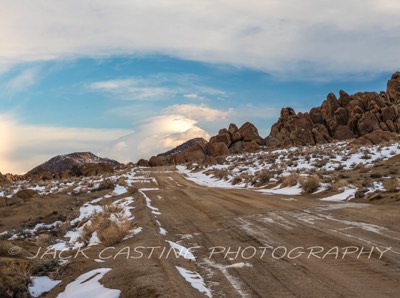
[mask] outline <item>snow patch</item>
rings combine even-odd
[[[192,287],[202,293],[206,296],[211,298],[212,297],[211,292],[206,286],[204,280],[199,273],[190,271],[182,267],[176,266],[177,269],[181,275],[187,282],[191,284]]]
[[[88,272],[80,276],[73,282],[67,285],[64,292],[60,293],[56,298],[85,298],[89,297],[104,298],[118,298],[121,292],[120,290],[112,289],[105,288],[99,281],[107,273],[112,270],[109,268],[100,268]]]

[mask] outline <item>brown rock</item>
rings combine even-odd
[[[259,144],[261,145],[263,142],[262,138],[260,137],[257,129],[252,123],[248,122],[247,122],[240,127],[238,132],[239,132],[245,142],[250,142],[254,140],[255,141]]]
[[[148,167],[150,166],[149,161],[144,159],[140,159],[137,163],[137,166],[142,167]]]
[[[194,145],[190,147],[182,152],[178,153],[174,156],[175,162],[175,164],[185,163],[188,162],[199,161],[205,158],[206,154],[205,153],[205,148],[200,144],[194,144]]]
[[[238,131],[236,132],[232,135],[232,143],[239,141],[243,139],[240,133]]]
[[[229,154],[229,150],[227,146],[224,142],[217,142],[210,145],[210,147],[209,152],[211,156],[215,157],[228,155]]]
[[[345,91],[341,90],[340,89],[339,94],[340,96],[338,100],[339,104],[343,107],[346,107],[349,103],[351,99],[351,98]]]
[[[339,127],[338,127],[335,133],[335,139],[340,140],[342,140],[351,139],[355,137],[353,133],[349,128],[348,126],[341,126]]]
[[[281,141],[277,138],[270,136],[268,136],[265,140],[266,146],[271,147],[279,147],[281,145]]]
[[[237,141],[233,143],[229,149],[230,153],[234,154],[238,154],[243,152],[244,150],[244,142],[242,141]]]
[[[352,142],[352,144],[357,145],[374,145],[386,142],[394,141],[398,141],[399,140],[399,136],[393,133],[385,131],[379,130],[381,131],[374,131],[359,138]]]
[[[383,131],[389,131],[390,133],[390,130],[386,124],[385,122],[380,122],[380,126]]]
[[[238,132],[239,129],[238,128],[236,125],[237,124],[231,123],[228,128],[228,131],[231,136],[232,136],[237,132]]]
[[[215,137],[215,141],[218,142],[222,142],[226,144],[228,148],[232,143],[232,142],[230,134],[227,132],[221,132]]]
[[[388,120],[385,122],[387,126],[391,132],[396,132],[396,128],[393,122],[394,121]]]
[[[341,107],[339,107],[334,113],[334,117],[338,125],[341,126],[347,125],[348,119],[347,110]]]
[[[390,79],[387,84],[387,93],[389,96],[391,102],[396,103],[400,103],[400,72],[395,72]]]
[[[369,133],[375,130],[381,130],[380,126],[380,122],[379,120],[374,113],[370,112],[366,112],[361,118],[358,122],[358,131],[361,136]]]
[[[312,108],[310,111],[310,115],[311,119],[314,124],[322,124],[324,123],[324,119],[322,115],[321,108],[319,107],[315,108]]]
[[[261,149],[260,148],[260,147],[258,143],[254,140],[250,142],[244,142],[244,150],[247,152],[255,152]]]
[[[382,121],[385,122],[389,120],[393,121],[396,120],[396,119],[398,115],[396,112],[397,112],[397,108],[395,111],[395,108],[391,107],[383,107],[381,111],[382,117]]]
[[[151,167],[164,166],[169,164],[168,159],[167,157],[159,156],[152,156],[149,161],[149,164]]]

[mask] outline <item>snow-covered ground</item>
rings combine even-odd
[[[178,165],[177,169],[189,180],[203,186],[229,189],[234,188],[249,188],[266,193],[288,195],[299,195],[303,192],[300,182],[293,186],[284,186],[278,183],[294,173],[298,174],[300,180],[316,174],[321,176],[333,174],[339,170],[350,170],[362,166],[366,168],[372,167],[378,160],[386,160],[400,153],[400,145],[396,143],[389,145],[379,145],[356,148],[351,147],[347,141],[316,146],[265,151],[227,156],[223,164],[219,164],[202,166],[196,163],[188,166]],[[342,201],[354,196],[357,188],[348,186],[340,189],[342,193],[323,200],[331,200]],[[369,193],[379,190],[384,192],[385,188],[381,182],[374,181],[373,186],[368,188]],[[321,182],[316,193],[329,189],[334,181],[328,179],[328,183]]]

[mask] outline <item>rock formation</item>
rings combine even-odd
[[[272,126],[270,135],[266,139],[266,144],[270,147],[311,145],[320,144],[334,141],[364,137],[357,142],[369,144],[378,142],[380,140],[395,139],[395,133],[400,133],[400,72],[396,72],[387,83],[387,91],[379,93],[371,92],[357,93],[353,95],[349,95],[345,92],[341,90],[339,100],[334,94],[330,93],[320,107],[313,108],[307,113],[300,113],[296,114],[294,110],[290,108],[286,108],[282,109],[279,120]]]
[[[65,155],[60,155],[55,157],[33,169],[26,174],[29,178],[41,180],[58,179],[70,177],[100,175],[98,174],[113,172],[116,167],[121,166],[120,162],[106,158],[101,158],[89,152],[79,152]]]
[[[150,158],[149,163],[150,166],[159,166],[182,163],[200,160],[206,157],[206,147],[207,141],[202,138],[196,138],[190,140],[175,148],[171,150],[166,152]]]
[[[228,129],[221,129],[216,136],[211,137],[209,142],[201,138],[192,139],[177,147],[169,151],[150,158],[149,163],[150,166],[161,166],[175,164],[180,164],[194,161],[211,160],[215,160],[215,157],[219,157],[228,155],[232,153],[253,152],[260,149],[260,145],[264,145],[264,140],[259,136],[257,128],[252,123],[247,122],[239,128],[234,124],[230,124]],[[140,160],[140,164],[145,164],[145,160]]]
[[[239,129],[235,124],[231,123],[227,129],[223,129],[219,130],[218,135],[211,137],[209,142],[207,145],[207,154],[214,157],[227,155],[231,153],[253,152],[260,149],[260,145],[264,145],[264,140],[259,136],[257,128],[250,122],[245,122]]]

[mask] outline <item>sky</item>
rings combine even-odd
[[[0,169],[2,173],[23,173],[56,155],[80,151],[88,151],[124,162],[133,161],[166,151],[193,137],[208,138],[233,122],[239,126],[248,120],[256,125],[262,137],[267,136],[273,123],[278,119],[282,107],[290,107],[303,112],[320,105],[330,91],[336,94],[342,89],[351,94],[361,91],[384,91],[391,74],[399,69],[400,35],[400,2],[396,0],[339,0],[335,1],[317,0],[220,0],[84,1],[27,0],[11,1],[0,0]]]

